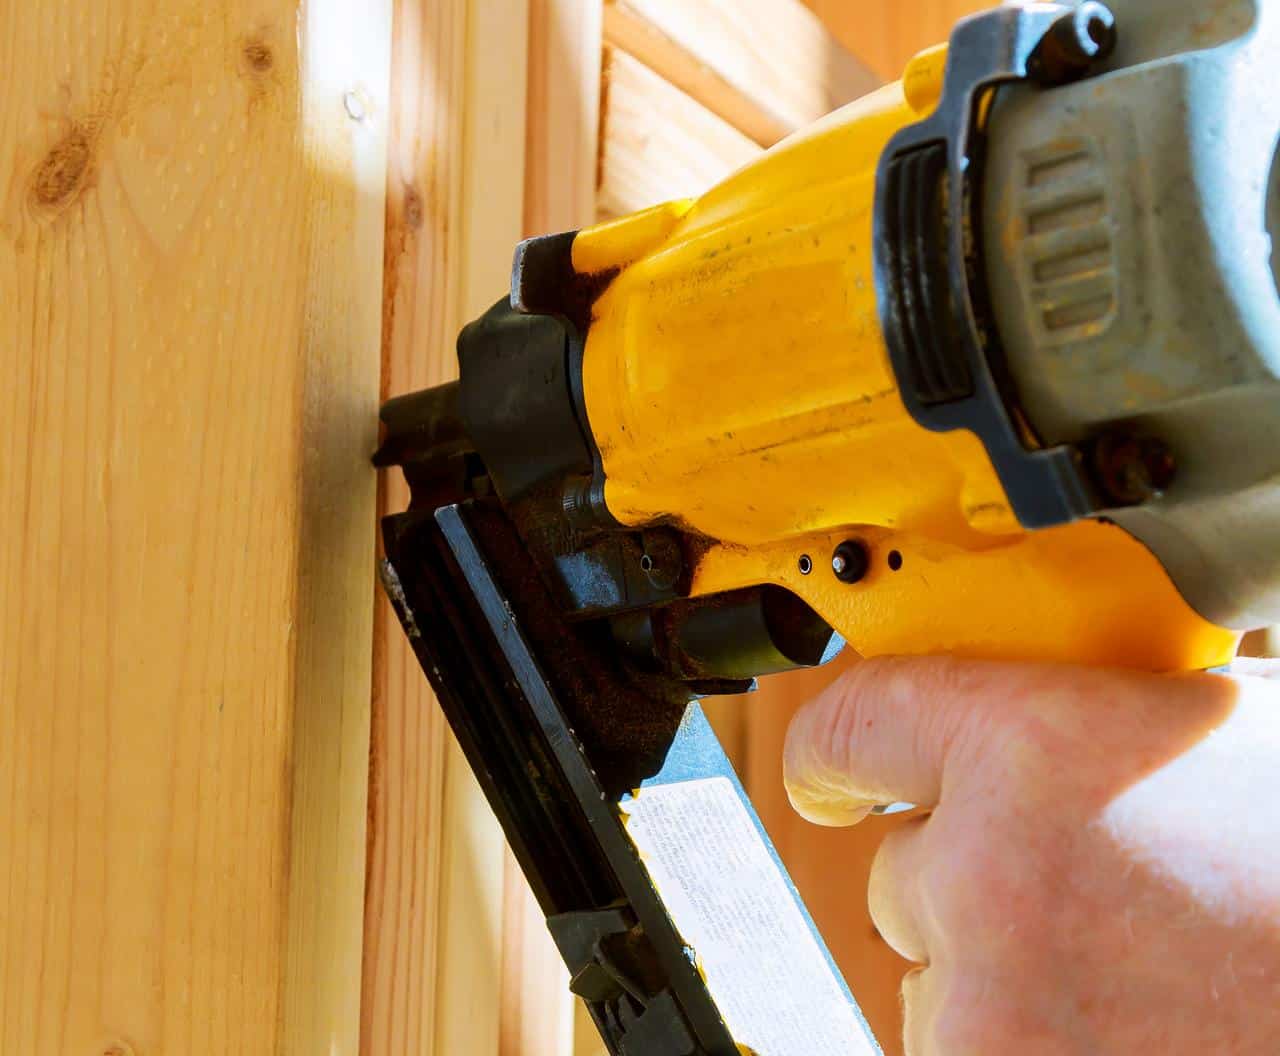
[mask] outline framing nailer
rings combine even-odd
[[[510,293],[459,337],[460,382],[388,402],[379,465],[401,466],[413,490],[410,510],[385,520],[385,581],[423,666],[545,912],[550,930],[612,1053],[628,1056],[833,1056],[877,1050],[696,704],[698,696],[745,691],[756,676],[824,662],[845,642],[861,655],[931,652],[1177,670],[1225,664],[1245,629],[1280,621],[1280,271],[1271,236],[1280,233],[1280,1],[1121,0],[1005,6],[959,23],[949,44],[913,59],[903,79],[831,115],[703,195],[572,234],[533,239],[517,249]]]

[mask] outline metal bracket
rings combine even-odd
[[[883,153],[878,171],[874,225],[874,259],[880,317],[904,403],[917,422],[932,431],[971,430],[982,440],[1018,518],[1028,528],[1048,527],[1093,514],[1102,506],[1077,453],[1073,448],[1028,449],[1029,427],[1016,419],[1016,399],[990,313],[981,242],[981,180],[984,154],[983,108],[991,89],[1020,80],[1050,85],[1080,78],[1114,46],[1115,18],[1103,4],[1088,0],[1085,4],[1035,3],[996,9],[959,22],[952,34],[942,96],[934,114],[896,134]]]

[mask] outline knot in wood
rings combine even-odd
[[[34,203],[43,208],[57,208],[69,203],[83,185],[88,171],[92,153],[91,139],[85,127],[76,126],[54,145],[36,169],[32,180],[31,193]]]

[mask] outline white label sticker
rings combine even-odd
[[[619,806],[628,817],[627,828],[679,932],[695,952],[712,995],[734,1039],[762,1056],[879,1056],[880,1048],[871,1041],[730,779],[721,777],[647,787]]]

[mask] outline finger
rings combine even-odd
[[[902,957],[918,964],[928,964],[930,959],[927,939],[923,932],[921,921],[918,880],[926,851],[925,843],[927,818],[921,818],[896,831],[891,832],[884,838],[873,862],[868,888],[868,905],[873,923],[885,942]]]
[[[904,1056],[934,1056],[935,1051],[932,1046],[934,1018],[936,1014],[935,981],[938,969],[928,968],[914,968],[906,973],[901,984]]]
[[[848,826],[862,820],[873,806],[902,801],[933,807],[940,800],[948,759],[962,743],[977,741],[997,713],[1006,709],[1017,689],[1043,671],[1032,665],[1010,665],[942,658],[874,659],[859,663],[791,720],[784,756],[784,779],[794,808],[813,823]]]

